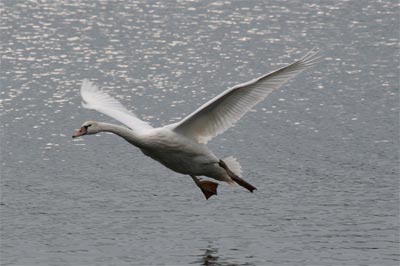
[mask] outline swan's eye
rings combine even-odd
[[[93,126],[90,124],[88,125],[86,126],[88,127]]]

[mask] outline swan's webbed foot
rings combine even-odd
[[[212,196],[215,195],[217,195],[217,191],[218,183],[211,181],[206,180],[202,180],[198,178],[195,176],[191,176],[194,181],[199,188],[200,188],[207,200]]]

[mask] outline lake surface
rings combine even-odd
[[[0,131],[1,143],[1,265],[320,265],[399,265],[399,260],[399,54],[399,10],[397,1],[145,1],[18,1],[4,0],[0,2],[1,19]],[[72,140],[71,135],[85,120],[114,121],[110,118],[81,107],[79,89],[83,77],[95,81],[144,119],[158,126],[179,120],[209,99],[227,88],[283,66],[302,56],[313,47],[321,47],[325,61],[304,72],[260,104],[234,127],[211,141],[208,145],[222,158],[233,155],[242,163],[244,178],[259,188],[253,195],[240,187],[220,186],[218,196],[206,200],[190,178],[172,172],[143,155],[140,151],[116,136],[105,134]]]

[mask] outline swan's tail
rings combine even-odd
[[[243,179],[238,176],[241,174],[241,167],[236,158],[232,157],[228,157],[223,160],[220,160],[219,165],[226,170],[227,173],[234,182],[243,187],[247,189],[251,192],[254,192],[252,191],[257,189],[249,183],[247,182]]]
[[[236,158],[232,156],[231,156],[224,159],[223,160],[227,166],[232,172],[238,176],[240,176],[242,172],[242,169],[240,164]]]

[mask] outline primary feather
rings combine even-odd
[[[139,132],[143,132],[153,128],[146,122],[140,119],[133,113],[127,109],[117,100],[109,95],[105,92],[100,89],[93,83],[86,79],[84,79],[81,88],[82,106],[88,109],[92,109],[107,115],[115,119],[124,124],[133,130]]]

